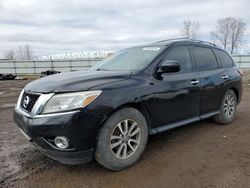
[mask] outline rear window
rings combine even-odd
[[[221,50],[217,50],[215,49],[214,51],[219,61],[223,67],[232,67],[234,63],[227,53]]]
[[[212,50],[209,48],[200,47],[194,46],[193,49],[194,54],[196,63],[196,65],[199,71],[204,71],[216,69],[218,68],[218,64],[215,56]]]

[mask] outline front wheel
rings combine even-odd
[[[237,99],[234,91],[232,90],[228,90],[230,91],[227,91],[222,101],[221,107],[220,109],[220,113],[214,117],[215,122],[221,124],[227,124],[231,123],[234,119],[236,115],[237,109]]]
[[[148,129],[146,121],[143,115],[137,110],[133,108],[123,108],[112,115],[106,122],[100,132],[97,142],[95,154],[95,158],[100,164],[109,169],[115,171],[121,170],[127,168],[135,163],[139,159],[143,152],[146,146],[148,137]]]

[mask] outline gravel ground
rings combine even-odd
[[[225,126],[216,125],[212,120],[206,120],[173,130],[164,134],[155,135],[150,137],[147,148],[141,160],[134,166],[126,170],[119,172],[110,172],[94,162],[89,163],[85,165],[71,166],[63,165],[55,161],[50,159],[41,153],[30,143],[24,138],[17,128],[12,118],[13,106],[21,89],[29,80],[24,81],[0,81],[0,187],[86,187],[165,187],[176,188],[180,187],[191,188],[200,187],[204,188],[225,187],[234,187],[241,188],[250,187],[250,90],[250,86],[245,83],[243,99],[238,109],[238,114],[236,119],[232,124]]]

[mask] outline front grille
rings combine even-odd
[[[22,108],[23,109],[29,112],[31,112],[34,106],[40,95],[38,94],[32,94],[24,92],[23,96],[22,97],[21,103],[20,105]]]

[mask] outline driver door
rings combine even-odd
[[[192,59],[190,53],[189,47],[185,45],[178,45],[180,46],[175,46],[170,49],[163,58],[161,62],[168,60],[177,62],[180,66],[180,71],[171,73],[161,73],[161,79],[157,81],[158,92],[155,93],[154,97],[154,101],[151,106],[152,114],[156,126],[162,126],[184,120],[188,120],[194,118],[198,118],[199,112],[199,79],[198,81],[199,76],[194,72],[193,67]]]

